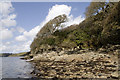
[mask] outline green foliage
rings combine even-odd
[[[12,53],[0,53],[0,57],[9,57],[7,56],[12,55]]]
[[[65,38],[62,43],[61,45],[65,47],[70,49],[71,48],[76,47],[76,44],[69,38]]]
[[[22,52],[20,53],[13,54],[11,53],[2,53],[1,52],[0,57],[16,57],[28,55],[28,52]]]
[[[46,38],[42,41],[41,45],[42,44],[54,45],[55,43],[55,39],[53,38]]]
[[[53,35],[57,36],[61,39],[66,38],[69,33],[70,32],[66,31],[57,30],[56,33],[55,31]]]
[[[42,28],[37,35],[38,37],[41,36],[45,36],[50,35],[55,32],[58,28],[64,27],[64,26],[60,24],[63,23],[67,21],[67,18],[65,14],[61,15],[60,15],[51,20],[42,27]]]
[[[104,2],[96,2],[95,0],[91,0],[93,1],[89,4],[91,5],[87,7],[86,10],[85,14],[87,18],[99,13],[101,10],[104,10],[104,8],[106,5],[106,4],[105,0],[102,1]],[[100,1],[101,1],[102,0],[100,0]]]
[[[16,57],[28,55],[28,52],[20,52],[22,53],[18,53],[10,55],[8,56],[10,57]]]
[[[73,32],[73,33],[75,37],[73,41],[78,45],[82,43],[84,44],[84,43],[89,41],[90,37],[84,30],[77,30]]]

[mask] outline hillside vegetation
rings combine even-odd
[[[2,53],[1,52],[0,57],[16,57],[25,56],[29,54],[29,52],[22,52],[20,53],[15,53],[17,54],[9,53]]]
[[[59,48],[70,49],[78,47],[81,49],[85,49],[90,48],[97,49],[108,44],[114,44],[112,45],[119,44],[120,44],[120,9],[120,2],[115,2],[117,3],[107,3],[103,10],[99,11],[96,15],[93,15],[88,17],[81,23],[77,25],[73,25],[66,27],[68,28],[63,28],[63,25],[60,24],[63,23],[67,21],[67,18],[65,14],[61,15],[58,16],[51,20],[43,26],[43,27],[36,36],[36,37],[32,43],[31,46],[31,53],[34,54],[43,53],[41,52],[45,51],[51,47],[53,48],[51,49],[56,49],[56,47]]]
[[[12,54],[7,57],[18,57],[28,55],[28,52],[22,52],[20,53]]]

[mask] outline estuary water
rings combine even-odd
[[[33,70],[32,65],[30,62],[26,62],[25,60],[20,59],[20,57],[0,57],[0,61],[1,59],[0,64],[3,64],[1,65],[0,66],[0,72],[3,74],[0,75],[0,79],[1,77],[4,78],[30,78],[33,76],[29,74],[31,73],[30,72]]]

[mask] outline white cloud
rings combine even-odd
[[[10,38],[13,37],[12,31],[11,31],[7,29],[3,29],[1,30],[0,28],[0,31],[1,35],[0,40],[5,40]]]
[[[30,44],[33,42],[30,40],[25,42],[24,42],[22,46],[20,43],[20,47],[15,50],[14,51],[14,52],[18,52],[22,51],[22,52],[26,51],[30,51]]]
[[[40,29],[40,26],[36,26],[36,27],[30,30],[31,31],[26,31],[24,30],[22,35],[17,36],[15,39],[17,41],[26,41],[27,39],[32,40],[33,40],[36,35]]]
[[[74,24],[78,24],[84,20],[85,18],[81,16],[81,15],[75,18],[74,19],[72,15],[68,17],[68,21],[64,23],[60,24],[62,25],[66,25],[64,26],[67,27]]]
[[[20,33],[23,33],[25,31],[24,28],[20,27],[17,27],[17,31]]]
[[[32,41],[30,39],[29,41],[25,41],[21,46],[21,44],[15,45],[12,47],[12,51],[13,53],[24,52],[30,51],[30,45]],[[18,46],[19,46],[19,47],[18,48]]]
[[[10,15],[6,16],[8,17],[2,17],[4,18],[0,20],[0,21],[2,25],[0,26],[4,27],[7,27],[16,26],[16,20],[14,20],[16,17],[16,15],[14,14]]]
[[[16,15],[14,14],[10,14],[13,12],[14,8],[12,6],[11,2],[0,2],[0,35],[1,33],[0,37],[1,35],[0,40],[5,40],[10,38],[13,37],[13,33],[10,29],[10,28],[7,27],[16,26],[16,19],[15,21]]]
[[[11,44],[11,42],[7,42],[4,44],[9,45]]]
[[[64,5],[56,5],[49,9],[49,12],[45,20],[47,20],[44,22],[47,22],[52,19],[56,17],[57,16],[64,14],[68,16],[69,16],[71,11],[71,7],[63,4]]]
[[[14,39],[17,41],[26,41],[27,39],[25,36],[21,35],[19,36],[18,36]]]
[[[7,52],[8,50],[8,52],[12,49],[10,48],[14,45],[11,45],[10,47],[8,46],[12,43],[8,40],[11,40],[9,39],[13,37],[13,33],[11,29],[12,26],[16,26],[16,19],[15,21],[16,15],[12,13],[14,10],[13,6],[12,6],[11,2],[0,2],[0,45],[1,43],[0,48],[1,53],[2,51]]]
[[[40,26],[36,26],[36,27],[27,32],[28,31],[24,31],[23,34],[25,37],[34,38],[40,29]]]
[[[14,11],[14,9],[11,3],[12,2],[0,2],[0,13],[2,16],[6,16],[10,13]]]
[[[7,50],[7,46],[6,45],[2,45],[0,48],[0,50],[5,51]]]
[[[9,43],[9,42],[3,43],[2,47],[0,44],[0,52],[4,52],[2,53],[6,52],[13,53],[23,52],[26,52],[30,50],[30,47],[29,47],[32,41],[30,40],[28,41],[22,42],[22,44],[20,43],[16,44],[16,42],[10,42],[12,44],[6,44]]]

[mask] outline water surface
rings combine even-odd
[[[30,73],[33,69],[31,63],[29,62],[24,61],[26,60],[21,60],[20,57],[1,57],[0,58],[2,58],[2,78],[31,78],[32,76],[31,77]],[[1,69],[1,65],[0,67]]]

